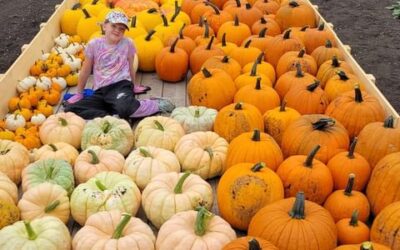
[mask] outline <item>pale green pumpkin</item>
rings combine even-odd
[[[129,176],[114,172],[101,172],[86,182],[77,186],[71,196],[70,202],[71,212],[74,219],[81,225],[83,225],[89,216],[100,211],[110,211],[116,209],[122,212],[126,212],[130,214],[135,215],[140,205],[141,199],[141,195],[139,190],[135,183],[131,180]]]
[[[119,152],[125,156],[128,155],[133,145],[134,139],[133,132],[129,124],[126,120],[120,119],[110,116],[100,118],[96,118],[88,122],[85,126],[82,134],[81,147],[84,150],[90,146],[96,145],[101,147],[105,149],[111,149],[115,150]]]
[[[46,217],[35,219],[30,222],[20,221],[17,222],[0,230],[0,250],[8,250],[13,249],[17,250],[21,249],[38,250],[71,250],[71,237],[67,227],[66,227],[62,221],[55,217],[51,216],[46,216]]]
[[[53,184],[57,184],[64,188],[70,195],[74,188],[74,179],[72,167],[68,162],[64,160],[52,159],[46,159],[37,161],[29,165],[23,170],[22,175],[22,185],[24,193],[28,189],[43,183],[48,182]]]

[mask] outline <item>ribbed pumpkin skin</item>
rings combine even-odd
[[[330,250],[336,247],[337,237],[335,223],[327,210],[320,206],[310,201],[305,200],[305,219],[293,219],[289,214],[294,204],[295,198],[288,198],[266,206],[259,211],[252,219],[249,226],[248,235],[264,238],[272,243],[281,250],[290,250],[311,249]]]
[[[320,160],[324,163],[326,163],[335,155],[343,151],[346,151],[349,146],[349,138],[346,129],[337,120],[333,126],[327,126],[326,129],[320,130],[314,130],[312,124],[323,118],[325,119],[329,119],[329,117],[324,115],[304,115],[295,121],[288,127],[283,135],[281,146],[282,151],[285,157],[293,155],[307,155],[317,143],[321,145],[321,148],[317,154],[316,159]]]
[[[246,132],[233,139],[229,145],[227,154],[226,163],[226,167],[224,171],[236,164],[244,162],[254,163],[261,162],[265,162],[267,167],[273,170],[276,170],[278,166],[282,163],[283,159],[282,153],[279,147],[272,137],[265,133],[260,132],[260,141],[254,139],[254,132]]]
[[[338,70],[343,71],[347,74],[352,72],[352,70],[348,63],[344,61],[332,59],[333,60],[326,61],[322,64],[319,66],[318,71],[316,76],[319,81],[320,79],[321,85],[321,87],[324,88],[326,83],[331,77],[335,75]]]
[[[233,140],[236,137],[243,133],[256,129],[262,130],[264,126],[262,116],[259,110],[254,106],[250,104],[244,103],[234,103],[227,106],[220,110],[216,117],[214,125],[214,131],[224,138],[229,142]],[[236,105],[241,105],[241,109],[234,109],[239,106]]]
[[[262,250],[280,250],[270,242],[261,238],[257,237],[245,236],[232,241],[223,247],[222,250],[248,250],[249,248],[249,241],[255,239],[259,244]]]
[[[0,171],[7,175],[15,184],[19,184],[21,180],[21,173],[24,168],[29,164],[30,160],[30,155],[28,150],[22,144],[8,140],[0,140]]]
[[[287,28],[294,27],[303,27],[307,25],[311,28],[316,27],[317,23],[316,17],[314,12],[308,2],[302,1],[291,1],[281,5],[276,14],[275,19],[280,26],[282,30],[286,30]],[[298,6],[293,6],[292,2],[296,2]]]
[[[360,248],[361,244],[349,244],[347,245],[342,245],[334,249],[335,250],[360,250]],[[373,242],[372,244],[373,248],[373,250],[392,250],[392,249],[384,245]]]
[[[4,174],[0,171],[0,199],[13,204],[16,204],[18,200],[18,189],[17,185],[13,182],[12,181],[8,176]]]
[[[289,72],[284,73],[276,82],[275,86],[274,87],[277,92],[281,98],[282,100],[286,94],[289,90],[295,86],[300,85],[307,85],[311,83],[317,79],[312,75],[308,73],[304,72],[289,71]]]
[[[217,196],[219,207],[219,211],[222,217],[226,220],[235,228],[243,230],[247,230],[249,224],[252,217],[263,207],[276,201],[284,198],[283,184],[276,173],[265,166],[260,169],[252,169],[257,165],[252,163],[241,163],[233,166],[224,173],[219,182],[217,192]]]
[[[354,226],[350,224],[351,218],[344,218],[346,219],[339,220],[336,224],[336,225],[338,232],[338,240],[339,244],[356,244],[364,242],[369,240],[370,233],[369,229],[367,225],[360,221],[357,222],[357,225]]]
[[[367,188],[366,193],[371,205],[371,209],[374,215],[378,215],[385,207],[392,203],[400,200],[400,178],[399,174],[400,168],[400,152],[396,152],[398,153],[393,153],[386,156],[381,160],[379,162],[373,170]]]
[[[262,114],[266,113],[265,112],[274,108],[280,104],[280,98],[274,89],[269,86],[263,85],[257,87],[257,83],[253,85],[247,85],[239,89],[234,98],[234,102],[243,102],[251,104],[257,107]]]
[[[324,89],[327,95],[330,102],[334,100],[340,95],[346,92],[353,90],[355,85],[359,84],[361,90],[365,90],[365,83],[361,82],[359,78],[352,74],[347,74],[343,73],[347,76],[346,80],[344,76],[341,76],[337,73],[336,75],[332,77],[327,81]]]
[[[398,236],[398,232],[400,229],[399,216],[400,218],[400,202],[394,202],[382,210],[374,220],[371,229],[371,241],[373,241],[388,246],[392,249],[400,249],[400,239]]]

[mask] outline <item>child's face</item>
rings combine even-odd
[[[106,39],[113,43],[118,43],[123,37],[126,29],[125,25],[117,23],[118,24],[110,23],[105,23],[103,27],[105,34]]]

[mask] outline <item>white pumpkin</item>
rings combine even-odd
[[[58,46],[63,47],[61,48],[66,48],[69,44],[69,36],[66,34],[62,33],[54,39],[55,44]]]
[[[48,90],[50,88],[52,83],[50,78],[45,76],[42,76],[38,78],[36,82],[36,87],[38,87],[44,90]]]
[[[76,71],[80,69],[81,67],[81,59],[74,56],[70,54],[65,52],[66,53],[61,54],[61,56],[63,59],[64,64],[66,64],[71,67],[71,71]]]
[[[18,189],[16,185],[7,175],[0,171],[0,199],[13,204],[16,204],[18,199]]]
[[[69,44],[67,48],[65,48],[65,52],[67,52],[69,54],[74,55],[78,53],[82,48],[82,46],[78,43],[74,42],[74,43]]]
[[[169,117],[157,116],[150,116],[152,117],[147,117],[141,121],[140,121],[135,130],[135,143],[136,147],[145,146],[153,146],[166,149],[172,151],[174,150],[175,145],[178,141],[185,133],[181,125],[175,120]]]
[[[207,132],[199,131],[183,136],[178,142],[175,147],[175,153],[182,167],[182,171],[189,171],[199,175],[204,179],[212,178],[221,174],[225,166],[227,152],[229,144],[224,138],[220,137],[217,133],[209,131]]]
[[[64,160],[68,162],[69,164],[73,165],[75,161],[76,158],[78,157],[79,153],[74,147],[69,144],[62,142],[55,142],[57,143],[50,144],[46,144],[42,146],[38,149],[33,152],[34,156],[34,160],[37,161],[47,159],[55,159]]]
[[[9,115],[8,115],[5,121],[5,127],[9,130],[14,131],[18,128],[23,127],[25,127],[26,123],[25,119],[22,115],[18,114],[11,114]]]
[[[31,123],[38,126],[42,124],[46,121],[46,116],[43,114],[38,112],[34,114],[33,114],[30,121],[31,121]]]
[[[212,131],[215,118],[218,112],[217,110],[201,106],[191,106],[187,107],[179,107],[175,108],[171,114],[171,118],[175,119],[181,124],[184,129],[186,133],[190,133],[198,131]]]
[[[44,61],[46,60],[50,57],[50,53],[46,53],[43,51],[42,50],[42,54],[40,58],[40,59]]]
[[[143,201],[142,206],[148,219],[158,228],[166,221],[178,212],[192,210],[201,205],[209,209],[211,209],[213,202],[213,192],[210,184],[197,175],[188,173],[167,173],[161,174],[153,178],[143,191],[142,196]]]
[[[51,78],[51,79],[53,83],[57,83],[61,88],[63,91],[66,88],[67,84],[65,78],[61,77],[55,77]]]
[[[33,76],[28,76],[23,79],[19,81],[18,82],[17,86],[17,90],[19,93],[26,92],[32,87],[34,86],[36,82],[36,78]]]
[[[140,189],[144,189],[151,179],[156,176],[160,174],[170,172],[174,172],[179,173],[181,168],[178,160],[175,154],[168,150],[151,146],[145,147],[140,147],[130,153],[126,160],[123,170],[123,173],[131,177],[132,180],[137,184]]]

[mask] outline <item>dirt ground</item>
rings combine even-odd
[[[394,0],[370,0],[366,1],[354,0],[339,1],[329,0],[311,0],[314,4],[318,5],[321,13],[327,21],[334,24],[335,30],[343,43],[351,46],[353,55],[364,70],[368,73],[374,74],[377,80],[377,85],[396,110],[400,111],[400,20],[392,18],[391,12],[384,7],[391,5]],[[4,73],[20,54],[20,49],[23,44],[29,43],[39,30],[39,24],[46,21],[54,11],[54,6],[63,0],[56,0],[37,1],[29,0],[16,0],[12,1],[0,0],[0,30],[2,34],[0,41],[0,73]]]

